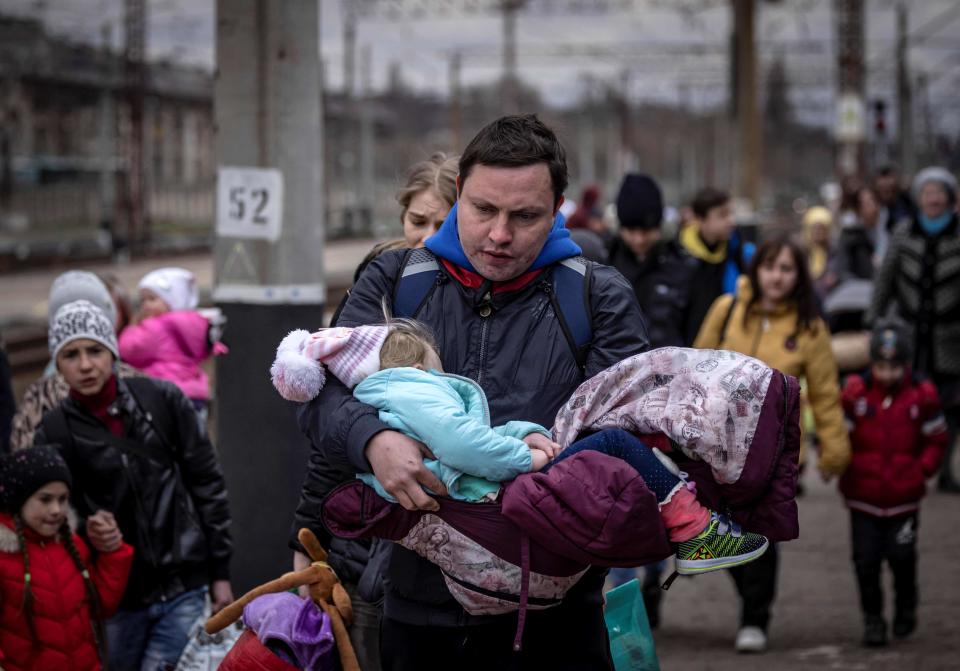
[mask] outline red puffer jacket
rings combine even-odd
[[[28,528],[24,532],[30,562],[34,620],[37,641],[34,645],[22,608],[25,573],[20,543],[15,533],[11,516],[0,513],[0,666],[6,671],[49,670],[90,671],[102,668],[95,644],[86,588],[82,577],[63,543],[44,539]],[[95,563],[86,544],[74,533],[73,540],[100,596],[102,614],[105,618],[115,611],[123,594],[133,557],[133,548],[125,544],[114,552],[99,555]]]
[[[898,388],[887,390],[867,377],[851,376],[846,382],[841,399],[850,429],[852,460],[840,481],[840,489],[850,506],[881,516],[895,515],[914,509],[925,493],[925,479],[933,475],[939,467],[947,438],[947,430],[936,389],[930,381],[915,381],[908,370],[904,381]]]

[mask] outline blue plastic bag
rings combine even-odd
[[[660,671],[653,638],[649,625],[638,581],[634,579],[606,593],[605,621],[610,641],[611,653],[616,671]]]

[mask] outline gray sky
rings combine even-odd
[[[577,15],[543,8],[575,4],[570,0],[535,0],[533,9],[520,14],[517,25],[519,73],[525,82],[538,86],[552,105],[569,105],[585,95],[585,76],[619,85],[623,70],[628,70],[628,92],[631,99],[679,102],[701,108],[724,104],[727,87],[727,46],[731,20],[729,4],[723,0],[635,0],[632,10]],[[496,81],[501,72],[501,19],[495,15],[451,12],[445,16],[360,17],[357,32],[357,82],[364,48],[370,50],[373,88],[384,87],[390,62],[401,62],[403,80],[415,90],[447,94],[449,54],[463,49],[462,81],[466,85]],[[757,24],[764,66],[781,53],[793,82],[791,97],[802,120],[828,124],[833,117],[835,64],[832,0],[782,0],[776,3],[761,3]],[[910,26],[920,45],[910,51],[914,73],[929,72],[930,119],[936,128],[953,133],[960,132],[960,3],[950,0],[921,0],[910,2]],[[149,55],[213,68],[214,8],[213,0],[149,0]],[[114,44],[122,44],[122,0],[0,0],[1,11],[39,16],[55,31],[79,40],[99,42],[102,24],[111,24]],[[867,0],[868,97],[893,98],[895,71],[895,0]],[[340,88],[343,78],[343,5],[350,0],[321,0],[321,52],[330,88]],[[469,5],[466,0],[410,0],[405,6]],[[606,53],[584,56],[575,54],[591,47],[604,49]],[[923,124],[923,96],[918,94],[918,120]],[[708,55],[694,55],[696,49],[708,51]]]

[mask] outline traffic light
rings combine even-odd
[[[885,101],[881,99],[877,99],[873,101],[874,121],[874,127],[876,135],[881,137],[886,135],[887,126],[886,125],[886,111],[887,105]]]

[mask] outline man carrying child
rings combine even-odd
[[[436,264],[436,279],[411,315],[430,328],[437,340],[444,370],[475,380],[487,395],[493,425],[519,419],[549,426],[560,406],[585,379],[647,348],[646,328],[631,287],[614,269],[577,260],[585,280],[579,285],[589,307],[590,342],[579,348],[561,314],[553,277],[562,263],[580,255],[557,216],[567,182],[566,156],[554,133],[532,115],[503,117],[481,130],[464,151],[459,164],[459,201],[439,231],[425,243],[430,254],[416,262]],[[591,570],[556,608],[529,613],[522,653],[512,653],[517,618],[513,615],[478,617],[468,615],[452,598],[437,567],[404,548],[394,546],[386,573],[381,647],[384,669],[456,668],[493,668],[612,669],[602,610],[603,571]],[[330,485],[323,465],[331,462],[346,468],[345,480],[355,472],[373,473],[386,491],[408,509],[434,509],[437,504],[422,487],[443,495],[445,486],[423,464],[425,446],[380,422],[376,409],[353,398],[349,389],[331,377],[317,398],[301,408],[299,423],[311,440],[313,452],[304,484],[303,501],[317,501]],[[382,322],[382,300],[394,301],[400,277],[415,270],[405,250],[379,256],[363,273],[339,318],[340,327]],[[316,509],[301,503],[298,518],[320,527]]]

